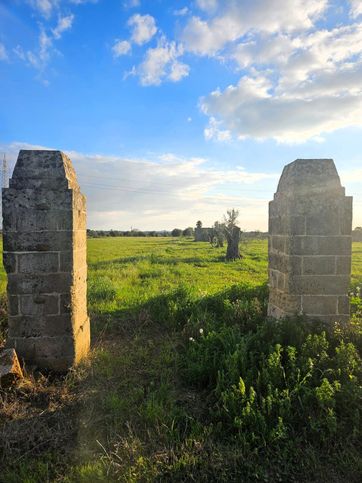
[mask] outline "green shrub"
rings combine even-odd
[[[360,323],[351,324],[348,328],[339,326],[329,327],[317,322],[312,323],[300,318],[277,321],[264,319],[260,322],[259,313],[250,302],[242,301],[237,304],[250,309],[235,312],[231,319],[227,310],[222,322],[214,322],[199,334],[188,338],[182,360],[183,374],[186,382],[208,391],[211,403],[210,418],[221,438],[233,438],[249,451],[267,447],[289,445],[289,441],[298,441],[310,445],[333,445],[347,441],[356,444],[361,436],[362,394],[362,384]],[[245,320],[251,321],[254,315],[254,327]],[[241,329],[248,324],[250,330]]]

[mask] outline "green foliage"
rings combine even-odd
[[[185,381],[207,390],[210,403],[210,417],[220,438],[231,437],[247,451],[276,448],[280,451],[294,441],[317,448],[342,445],[347,441],[351,444],[358,444],[361,438],[362,386],[362,375],[361,360],[362,346],[359,327],[352,325],[348,328],[335,327],[331,328],[321,324],[308,322],[300,318],[278,321],[264,319],[260,321],[259,314],[251,309],[248,316],[256,322],[245,331],[245,322],[237,314],[233,320],[229,318],[210,325],[200,335],[187,341],[182,361]]]

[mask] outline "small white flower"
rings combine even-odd
[[[202,335],[204,331],[203,328],[200,328],[199,331],[200,334]]]
[[[190,336],[189,341],[194,342],[195,342],[195,340],[192,336],[191,338]]]

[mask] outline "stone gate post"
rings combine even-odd
[[[3,259],[8,278],[9,332],[6,346],[15,348],[20,358],[41,368],[59,371],[64,371],[77,362],[88,352],[90,341],[90,329],[87,311],[86,212],[85,198],[81,193],[71,161],[66,155],[59,151],[35,151],[21,150],[8,188],[3,189]]]
[[[299,159],[284,167],[274,199],[269,205],[269,282],[270,292],[268,310],[268,315],[278,318],[290,315],[304,314],[311,318],[320,319],[330,322],[336,321],[347,322],[349,318],[349,304],[348,293],[350,281],[351,263],[352,197],[346,196],[332,159]]]

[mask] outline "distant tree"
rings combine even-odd
[[[241,236],[241,231],[237,224],[239,214],[238,210],[232,209],[228,210],[226,215],[224,215],[224,232],[227,242],[227,248],[226,259],[231,261],[242,258],[241,257],[239,249],[239,244]]]
[[[171,233],[172,236],[175,237],[180,237],[182,234],[182,230],[177,228],[174,228]]]
[[[193,236],[194,231],[192,227],[187,227],[189,228],[184,229],[182,233],[182,235],[186,237],[190,237]]]
[[[199,219],[199,221],[197,221],[196,226],[198,228],[202,228],[202,223]]]

